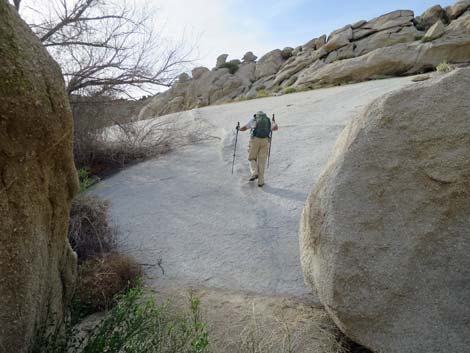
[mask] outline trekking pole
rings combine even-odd
[[[236,151],[238,135],[239,130],[240,126],[240,122],[238,122],[236,127],[237,133],[236,131],[236,136],[234,150],[233,156],[232,169],[232,173],[233,175],[234,167],[235,159],[236,155]]]
[[[272,130],[271,128],[269,139],[269,148],[268,155],[267,168],[269,168],[270,162],[271,145],[272,141]],[[272,121],[275,122],[275,116],[273,113]]]

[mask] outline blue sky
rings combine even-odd
[[[134,2],[139,6],[150,5],[156,18],[157,32],[172,42],[184,41],[195,48],[193,55],[196,59],[195,65],[201,65],[211,68],[215,65],[217,56],[224,53],[229,54],[229,59],[241,59],[245,51],[252,51],[259,57],[271,50],[288,46],[295,47],[323,34],[328,34],[334,30],[362,19],[367,20],[394,10],[403,9],[412,9],[417,17],[429,7],[439,4],[444,7],[452,4],[457,0],[395,0],[391,1],[355,0],[159,0],[111,0],[115,2],[129,3]],[[52,0],[23,0],[25,9],[28,4],[40,5],[48,4]],[[72,2],[77,0],[66,0]]]
[[[240,21],[263,27],[263,32],[267,37],[259,39],[274,43],[279,43],[277,47],[286,46],[293,46],[304,43],[313,38],[322,34],[328,34],[333,30],[362,19],[367,20],[398,9],[406,9],[413,10],[416,17],[430,7],[439,3],[434,0],[399,1],[381,1],[359,0],[350,1],[340,0],[318,1],[312,0],[271,1],[265,0],[251,2],[243,0],[233,2],[231,8],[234,22]],[[444,7],[450,5],[454,1],[442,1],[438,4]]]
[[[413,0],[409,1],[333,0],[326,1],[314,0],[222,0],[154,0],[150,2],[158,8],[159,16],[165,20],[166,35],[172,38],[180,38],[183,32],[186,39],[197,45],[197,64],[213,68],[218,55],[225,53],[229,54],[229,59],[241,58],[246,51],[251,50],[259,57],[271,50],[288,46],[294,47],[305,43],[311,39],[330,32],[345,25],[363,19],[367,20],[394,10],[403,9],[412,9],[417,17],[429,7],[439,4],[444,7],[456,2],[451,0]]]

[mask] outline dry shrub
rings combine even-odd
[[[116,121],[114,126],[109,128],[96,128],[91,125],[83,124],[75,125],[74,148],[75,163],[78,169],[88,167],[93,175],[103,176],[126,165],[166,153],[175,148],[196,143],[207,138],[199,126],[191,125],[175,116],[171,120],[167,118],[159,118],[147,120],[138,120],[137,117],[130,118],[128,122],[122,123]]]
[[[79,196],[72,203],[69,222],[69,231],[68,235],[69,241],[72,247],[77,254],[80,263],[99,254],[103,254],[112,250],[116,245],[116,229],[110,223],[108,219],[108,203],[95,197],[89,197]]]
[[[110,252],[110,253],[90,259],[81,264],[79,268],[79,274],[75,296],[84,311],[93,312],[109,309],[115,304],[116,296],[135,286],[142,275],[142,270],[140,265],[135,262],[131,257],[117,252]]]

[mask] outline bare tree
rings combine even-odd
[[[190,60],[191,49],[186,46],[183,39],[177,44],[170,45],[155,31],[156,27],[153,18],[154,12],[147,7],[139,8],[129,1],[119,0],[51,0],[44,2],[37,0],[23,0],[23,11],[30,14],[25,16],[33,30],[61,66],[69,95],[75,94],[91,96],[127,94],[132,91],[132,87],[149,92],[156,86],[164,86],[169,87]],[[18,10],[21,0],[13,0]]]

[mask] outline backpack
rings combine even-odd
[[[271,122],[268,116],[264,113],[260,112],[256,114],[254,118],[256,123],[256,127],[253,129],[252,136],[260,138],[266,138],[270,137],[271,131]]]

